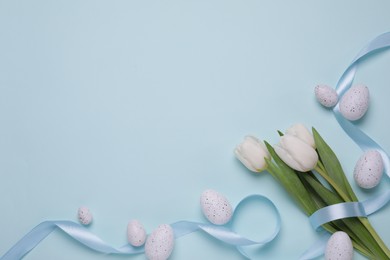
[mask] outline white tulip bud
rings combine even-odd
[[[295,124],[288,129],[286,131],[286,135],[291,135],[295,136],[303,141],[312,147],[315,148],[315,142],[313,136],[309,131],[303,124],[299,123],[298,123],[296,124]]]
[[[235,152],[236,157],[250,170],[254,172],[260,172],[266,169],[267,165],[265,158],[270,158],[270,155],[264,143],[260,141],[255,137],[251,136],[246,136],[243,142],[236,147]]]
[[[315,168],[318,160],[318,155],[314,148],[304,141],[296,136],[288,134],[282,136],[278,145],[275,145],[274,149],[278,156],[289,166],[294,169],[298,171],[305,172],[309,171]]]

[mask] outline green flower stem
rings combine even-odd
[[[377,233],[373,227],[372,227],[367,218],[365,218],[359,217],[360,222],[365,226],[368,231],[372,236],[379,246],[383,251],[386,255],[389,260],[390,258],[390,251],[389,249]]]
[[[323,164],[319,159],[316,166],[316,167],[320,167],[318,168],[320,169],[325,172],[326,172],[326,170]]]
[[[269,167],[267,168],[267,172],[271,174],[271,176],[279,182],[279,184],[283,186],[285,190],[290,195],[294,198],[299,205],[301,209],[305,212],[305,214],[309,216],[313,213],[315,212],[315,210],[314,206],[312,207],[308,204],[306,199],[300,196],[296,193],[294,188],[289,185],[289,182],[282,178],[280,174],[279,175],[277,171],[275,171],[274,165],[273,167]],[[272,166],[270,163],[267,165]]]
[[[358,217],[359,220],[364,226],[368,231],[377,244],[383,252],[387,257],[389,260],[390,258],[390,251],[386,245],[366,218]],[[348,197],[340,188],[328,175],[320,166],[318,166],[314,169],[336,190],[336,191],[344,201],[349,202],[351,201]]]
[[[267,170],[285,189],[296,201],[303,210],[309,216],[316,211],[321,206],[316,204],[315,197],[313,197],[313,191],[303,183],[298,174],[307,174],[297,172],[292,169],[281,160],[275,152],[272,146],[265,142],[267,148],[270,153],[273,160],[265,158],[267,165]],[[324,224],[323,227],[328,231],[332,233],[338,230],[344,230],[344,225],[349,234],[353,237],[352,242],[355,248],[364,255],[370,259],[390,259],[390,254],[389,250],[370,224],[367,218],[356,218],[352,219],[345,219],[337,225],[338,222]],[[349,191],[349,186],[344,183],[346,180],[344,176],[338,177],[342,172],[341,166],[333,167],[329,162],[333,162],[338,159],[332,154],[326,157],[328,163],[319,160],[315,169],[318,173],[333,189],[333,191],[329,190],[318,183],[322,188],[322,193],[318,194],[324,201],[326,205],[331,205],[335,203],[345,202],[358,201],[353,191]],[[326,193],[331,193],[327,195],[333,195],[333,202],[326,199]],[[332,174],[328,174],[328,168],[332,170]],[[329,153],[330,148],[326,151],[325,155]]]
[[[309,198],[303,198],[299,196],[295,191],[294,187],[292,187],[290,182],[285,182],[283,178],[287,176],[277,170],[278,168],[270,161],[268,161],[268,166],[266,170],[268,172],[275,178],[296,201],[300,206],[303,211],[309,216],[318,209],[316,209],[307,206],[311,204],[303,202]],[[370,259],[375,259],[375,255],[363,245],[356,241],[352,240],[353,246],[363,255]],[[341,230],[337,227],[333,227],[331,223],[327,223],[321,226],[327,231],[331,233]]]
[[[356,242],[357,241],[352,240],[353,247],[361,253],[361,254],[370,259],[374,259],[372,252],[371,252],[365,247]],[[334,227],[330,224],[328,223],[321,226],[327,231],[332,234],[340,230],[338,227]]]
[[[376,248],[380,251],[382,251],[377,244],[375,244],[370,246],[363,242],[368,239],[375,242],[368,230],[367,230],[359,220],[355,219],[344,219],[335,221],[321,225],[327,230],[329,229],[325,228],[329,225],[337,230],[341,230],[345,232],[349,235],[353,242],[355,248],[370,259],[375,259],[375,254],[369,249]],[[324,187],[314,175],[309,173],[303,174],[299,173],[304,184],[309,190],[313,197],[318,199],[323,202],[318,205],[318,209],[328,205],[331,205],[343,202],[343,201],[338,195]]]
[[[352,241],[353,247],[361,253],[361,254],[370,259],[373,259],[373,257],[372,253],[371,253],[367,251],[358,244],[356,242]]]
[[[349,198],[343,191],[329,176],[326,172],[317,165],[314,170],[318,172],[321,176],[322,177],[331,185],[345,202],[351,202],[351,200]]]

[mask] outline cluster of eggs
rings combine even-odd
[[[369,103],[369,91],[366,85],[357,85],[353,86],[346,91],[340,100],[336,91],[332,88],[326,85],[317,85],[315,88],[315,95],[319,103],[327,108],[331,108],[337,105],[342,116],[349,121],[355,121],[360,119],[364,116],[368,109]],[[355,166],[353,176],[358,186],[365,189],[373,188],[379,184],[383,174],[384,166],[381,153],[376,150],[366,150],[358,160]],[[347,233],[339,231],[333,234],[328,241],[325,253],[325,260],[339,259],[350,260],[353,256],[353,248],[351,240]]]
[[[132,220],[128,222],[127,231],[127,235],[128,241],[132,246],[137,247],[144,246],[146,258],[152,260],[165,260],[169,258],[173,250],[175,237],[174,232],[171,226],[167,224],[163,224],[159,226],[148,236],[142,224],[137,220]],[[233,209],[227,198],[215,190],[207,189],[201,194],[200,201],[202,212],[206,219],[216,225],[225,225],[230,221],[233,215]],[[353,248],[351,240],[345,232],[340,231],[333,234],[328,241],[325,253],[325,259],[330,260],[336,259],[351,260],[353,255]],[[85,225],[89,225],[92,220],[92,215],[90,211],[87,207],[80,207],[78,211],[78,217],[80,222]]]
[[[139,247],[144,246],[145,252],[147,259],[154,260],[161,260],[168,259],[171,254],[173,250],[174,244],[174,233],[172,228],[169,224],[164,224],[160,225],[148,236],[144,227],[140,221],[134,219],[128,222],[127,231],[127,239],[130,245],[135,247]],[[78,218],[80,223],[84,225],[89,225],[92,221],[92,213],[87,207],[83,206],[78,209]]]
[[[360,119],[364,116],[368,109],[369,103],[369,91],[367,86],[359,84],[351,87],[344,93],[340,100],[336,91],[328,85],[317,85],[315,88],[315,95],[319,103],[326,107],[330,108],[338,104],[341,115],[346,119],[350,121],[355,121]],[[379,184],[383,174],[384,168],[381,153],[375,150],[367,150],[359,159],[356,164],[354,170],[354,178],[357,184],[361,187],[367,189],[373,188]]]
[[[137,247],[144,246],[146,258],[152,260],[164,260],[169,258],[174,248],[174,240],[175,238],[174,231],[170,225],[166,224],[159,225],[151,234],[147,235],[145,228],[140,221],[134,219],[128,222],[127,231],[127,239],[130,245]],[[216,225],[223,225],[229,222],[233,214],[233,210],[231,205],[227,199],[221,194],[214,190],[208,189],[201,194],[200,201],[201,208],[204,215],[210,222]],[[88,225],[92,223],[92,212],[85,206],[79,208],[78,213],[78,218],[81,224]]]

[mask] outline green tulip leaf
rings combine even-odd
[[[273,159],[273,161],[266,159],[268,166],[268,170],[272,176],[280,182],[283,186],[296,200],[304,210],[306,214],[310,215],[317,210],[315,203],[311,197],[310,194],[305,187],[297,175],[297,173],[282,161],[276,153],[273,148],[269,143],[265,142],[267,148]],[[299,174],[306,174],[304,173],[298,173]]]
[[[338,186],[348,196],[351,201],[358,201],[356,196],[351,187],[347,179],[339,161],[337,157],[333,151],[316,130],[314,127],[312,130],[316,146],[320,159],[324,166],[326,171],[329,176]]]
[[[371,245],[371,247],[376,247],[377,251],[381,251],[378,247],[374,242],[373,238],[363,224],[356,218],[345,218],[347,219],[333,221],[332,223],[337,226],[338,230],[342,230],[346,232],[351,238],[357,244],[363,249],[371,254],[373,253],[370,250],[366,245]],[[315,192],[321,199],[326,205],[331,205],[340,203],[344,202],[339,196],[331,191],[325,187],[311,174],[307,174],[302,177],[307,184],[311,186],[311,191]]]

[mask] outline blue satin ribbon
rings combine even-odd
[[[41,223],[34,228],[20,240],[6,253],[0,259],[3,260],[10,260],[21,259],[33,249],[53,231],[59,229],[86,247],[98,252],[106,254],[110,254],[131,255],[144,253],[144,247],[133,247],[129,243],[119,248],[114,248],[94,234],[90,232],[87,228],[77,223],[70,221],[61,221],[46,221]],[[232,227],[202,223],[187,221],[179,221],[171,224],[176,239],[186,235],[200,230],[221,241],[227,244],[235,246],[240,253],[247,258],[249,258],[248,254],[244,251],[244,247],[254,245],[261,246],[270,242],[276,237],[280,230],[281,224],[281,218],[278,210],[271,200],[261,195],[250,195],[239,202],[233,213],[233,220],[242,206],[249,203],[263,203],[271,207],[275,217],[276,223],[273,232],[266,238],[260,241],[254,241],[246,238],[233,231]]]
[[[324,254],[326,246],[328,240],[331,235],[330,233],[321,228],[322,225],[332,221],[341,219],[345,218],[356,217],[367,217],[372,214],[378,211],[386,205],[390,200],[390,189],[382,194],[376,197],[366,200],[362,202],[348,202],[336,204],[325,207],[318,210],[309,217],[309,221],[314,229],[321,232],[320,238],[307,250],[303,253],[299,259],[302,260],[314,259]]]
[[[390,31],[379,36],[374,39],[363,48],[358,54],[342,75],[339,80],[336,86],[336,90],[337,94],[341,97],[352,85],[358,66],[361,62],[365,61],[368,56],[374,53],[385,50],[390,47]],[[384,171],[390,178],[390,160],[388,155],[383,148],[351,122],[343,117],[340,112],[339,103],[333,109],[334,115],[340,125],[343,129],[358,146],[364,151],[371,150],[371,149],[376,150],[381,154],[384,166]]]
[[[324,251],[325,253],[327,243],[331,235],[330,233],[324,230],[321,230],[321,233],[319,239],[313,244],[300,256],[299,260],[307,260],[314,259],[324,254]]]
[[[308,259],[313,259],[323,254],[325,250],[326,244],[330,234],[319,227],[324,224],[335,220],[352,217],[365,217],[379,210],[389,202],[390,198],[390,190],[378,196],[362,202],[347,202],[328,206],[321,209],[312,214],[309,219],[313,228],[322,232],[320,239],[305,252],[300,258],[301,260]],[[336,86],[336,91],[340,98],[352,85],[358,66],[361,62],[366,61],[367,57],[374,53],[385,50],[390,47],[390,31],[377,37],[367,44],[358,54],[347,68],[340,78]],[[388,155],[383,148],[351,122],[343,117],[340,112],[339,103],[333,109],[334,115],[340,125],[343,129],[350,137],[363,151],[372,150],[377,150],[381,155],[383,161],[385,174],[390,177],[390,160]]]
[[[79,224],[71,221],[45,221],[34,228],[18,242],[0,259],[5,260],[21,259],[53,231],[57,229],[61,230],[81,244],[95,251],[107,254],[122,254],[126,255],[139,254],[144,252],[144,247],[134,247],[128,244],[118,248],[114,248]],[[262,201],[272,206],[277,221],[274,231],[265,239],[261,241],[254,241],[246,238],[236,233],[230,228],[223,226],[186,221],[181,221],[171,224],[176,238],[195,232],[200,230],[221,241],[230,245],[236,246],[237,250],[244,256],[249,258],[248,254],[242,249],[246,246],[255,245],[264,245],[272,241],[279,232],[281,224],[280,215],[275,205],[266,197],[259,195],[252,195],[243,199],[237,206],[234,212],[234,216],[240,206],[252,200]],[[314,213],[310,218],[310,222],[315,229],[328,222],[339,219],[350,217],[365,217],[381,209],[390,199],[390,191],[375,198],[362,202],[350,202],[332,205],[321,209]],[[359,64],[368,56],[373,53],[383,50],[390,47],[390,31],[377,37],[361,50],[342,75],[336,86],[336,91],[340,97],[351,87]],[[390,177],[390,160],[388,154],[373,140],[352,123],[344,118],[341,114],[338,103],[333,109],[335,117],[340,125],[344,130],[360,147],[363,150],[376,149],[381,155],[383,160],[385,173]],[[330,235],[328,232],[322,231],[320,239],[302,255],[300,259],[312,259],[322,255],[325,249],[326,243]]]
[[[390,190],[380,195],[380,196],[361,202],[348,202],[331,205],[320,209],[311,215],[309,219],[312,226],[316,231],[319,228],[324,224],[335,220],[352,217],[366,217],[369,215],[374,213],[379,210],[384,206],[390,201]]]

